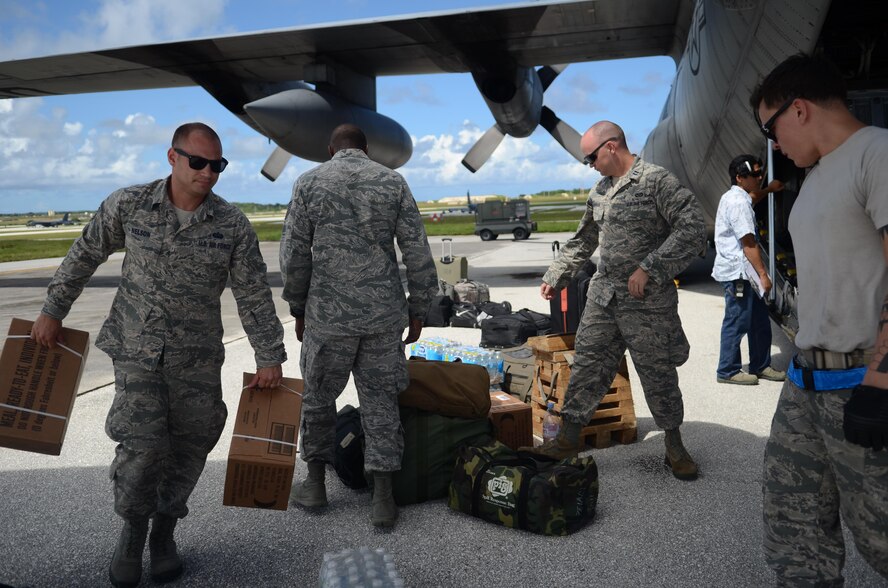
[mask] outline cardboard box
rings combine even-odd
[[[491,409],[489,415],[494,427],[496,439],[513,449],[533,446],[532,413],[531,406],[504,392],[493,392],[491,396]]]
[[[228,459],[223,501],[224,506],[234,506],[286,510],[293,478],[301,413],[303,383],[300,379],[283,378],[282,385],[275,389],[243,389],[239,404]],[[243,373],[243,387],[253,379],[253,374]]]
[[[63,327],[64,347],[47,348],[28,338],[34,321],[13,318],[0,357],[0,446],[59,456],[89,347],[89,333]]]

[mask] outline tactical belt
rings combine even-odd
[[[872,360],[873,350],[869,350],[857,349],[848,353],[831,352],[817,347],[810,349],[800,350],[799,354],[804,360],[805,367],[818,370],[845,370],[860,367],[865,367]]]
[[[846,354],[818,350],[800,350],[799,354],[793,358],[787,369],[787,376],[794,385],[805,390],[820,391],[840,390],[853,388],[862,382],[868,360],[873,354],[860,350]],[[835,366],[837,361],[849,362],[853,366],[844,369],[814,368],[808,367],[816,364],[808,358],[818,356],[822,357],[819,365],[825,365],[826,360]],[[859,352],[859,359],[849,359]]]

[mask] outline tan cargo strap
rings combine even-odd
[[[535,379],[544,405],[547,405],[550,396],[553,396],[556,388],[558,376],[558,372],[556,370],[553,374],[552,381],[549,387],[549,394],[546,394],[540,377],[541,367],[538,367]]]
[[[799,354],[803,359],[809,369],[826,370],[843,370],[866,366],[872,361],[873,353],[872,349],[868,350],[858,349],[848,353],[833,352],[819,348],[799,350]]]

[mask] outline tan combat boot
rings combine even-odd
[[[109,569],[109,579],[112,585],[118,588],[134,588],[140,583],[142,571],[142,560],[144,548],[148,532],[148,519],[125,520]]]
[[[562,421],[562,426],[556,438],[546,442],[536,447],[520,447],[519,451],[532,453],[538,455],[549,457],[561,460],[576,456],[580,450],[580,435],[582,428],[582,424],[569,421]]]
[[[666,449],[665,464],[670,467],[674,476],[679,479],[684,480],[695,480],[698,476],[698,467],[689,454],[683,445],[680,434],[679,429],[675,429],[665,431],[665,445]]]
[[[296,504],[307,508],[326,507],[328,504],[325,485],[325,478],[326,464],[323,462],[307,462],[308,474],[306,478],[299,484],[293,487],[291,494],[291,501]]]
[[[394,527],[398,514],[398,510],[393,497],[392,476],[392,472],[373,472],[372,512],[371,521],[374,526],[379,527]]]
[[[175,527],[178,519],[157,513],[153,520],[149,541],[151,577],[154,582],[161,583],[171,582],[180,576],[184,570],[184,565],[177,552],[177,547],[173,537]]]

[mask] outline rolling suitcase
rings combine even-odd
[[[587,293],[591,277],[596,271],[596,265],[589,260],[574,277],[566,287],[555,293],[555,297],[550,301],[551,329],[551,334],[576,333],[586,302]]]
[[[452,253],[452,238],[442,238],[442,254],[440,259],[434,259],[438,278],[450,284],[454,284],[468,277],[468,262],[466,257],[454,257]],[[447,249],[445,253],[445,245]]]

